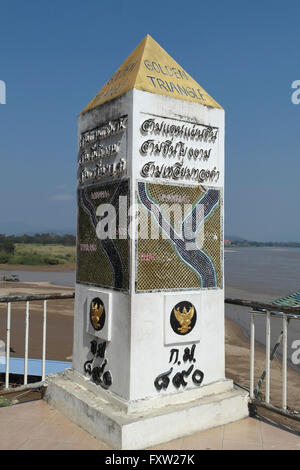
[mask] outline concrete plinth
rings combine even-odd
[[[130,403],[121,400],[112,394],[100,393],[98,386],[96,394],[92,383],[70,369],[63,373],[48,376],[48,385],[45,398],[50,405],[54,407],[72,421],[100,440],[117,449],[144,449],[155,445],[244,418],[248,415],[248,394],[244,391],[234,388],[232,380],[225,380],[204,386],[197,390],[191,390],[180,393],[175,396],[165,395],[156,399],[140,400]]]

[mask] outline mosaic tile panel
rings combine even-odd
[[[112,204],[116,212],[116,224],[118,228],[119,216],[119,196],[127,196],[127,204],[129,204],[128,179],[120,181],[104,184],[99,183],[84,187],[78,188],[78,214],[77,247],[77,259],[76,282],[95,286],[104,287],[127,291],[129,287],[129,239],[120,239],[119,235],[115,238],[108,238],[101,240],[96,236],[96,228],[100,218],[96,216],[97,207],[101,204]]]
[[[136,291],[223,288],[222,257],[223,241],[221,212],[221,189],[207,188],[203,186],[191,187],[167,184],[161,184],[138,182],[137,198],[140,205],[140,222],[145,228],[145,221],[148,220],[148,229],[139,232],[137,244],[137,269]],[[185,226],[190,223],[195,234],[195,245],[191,248],[190,241],[185,232]],[[153,226],[159,233],[159,239],[153,239]],[[200,217],[196,217],[198,206],[201,205]],[[177,211],[171,211],[171,206],[177,203]],[[178,233],[182,233],[182,239],[177,238]]]

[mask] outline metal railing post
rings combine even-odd
[[[44,300],[43,307],[43,341],[42,360],[42,381],[46,380],[45,379],[45,374],[46,354],[46,330],[47,310],[47,300]]]
[[[266,315],[266,395],[265,400],[268,405],[270,401],[270,338],[271,334],[270,327],[270,312],[268,311]]]
[[[284,313],[283,316],[283,347],[282,368],[282,407],[285,411],[287,408],[287,330],[288,322],[287,317]]]
[[[28,375],[28,348],[29,328],[29,301],[27,301],[26,304],[25,326],[25,346],[24,365],[24,385],[28,384],[27,383]]]
[[[5,382],[5,388],[9,388],[9,376],[10,356],[10,339],[11,319],[11,304],[12,303],[8,302],[7,307],[7,326],[6,345],[6,363]]]
[[[255,346],[255,332],[254,315],[255,314],[251,313],[251,326],[250,347],[250,398],[253,399],[254,395],[254,366]]]
[[[288,392],[287,388],[288,332],[288,326],[292,320],[300,320],[300,304],[293,306],[289,305],[273,304],[237,299],[232,299],[226,298],[225,303],[253,308],[250,312],[251,317],[250,330],[250,382],[249,391],[251,403],[265,408],[300,422],[300,412],[287,406],[287,396]],[[254,383],[254,377],[255,355],[254,349],[255,345],[255,327],[254,320],[256,316],[265,317],[266,326],[265,337],[265,368],[258,381],[256,388],[253,391]],[[270,378],[271,362],[276,356],[281,344],[283,344],[282,365],[282,397],[280,406],[276,406],[270,403]],[[275,344],[271,349],[271,319],[282,319],[283,323],[282,329]],[[265,395],[264,399],[260,397],[260,391],[265,379],[266,380]],[[287,298],[293,297],[292,295]]]

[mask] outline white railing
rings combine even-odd
[[[289,409],[287,405],[287,368],[288,356],[287,352],[288,336],[288,327],[290,320],[300,320],[300,307],[293,307],[253,301],[237,299],[226,298],[225,303],[247,307],[251,307],[250,315],[251,319],[250,324],[250,385],[249,389],[250,401],[255,405],[261,405],[281,414],[295,419],[300,421],[300,413],[295,410]],[[255,317],[265,317],[265,346],[266,350],[265,359],[265,368],[256,386],[255,382]],[[276,354],[282,343],[282,389],[281,406],[279,407],[270,403],[270,365]],[[271,320],[278,319],[282,321],[282,330],[271,352]],[[259,392],[265,380],[265,395],[264,400]]]
[[[41,376],[43,381],[45,380],[46,364],[47,319],[47,302],[50,300],[74,299],[75,293],[69,294],[43,294],[41,295],[37,294],[14,296],[10,296],[0,297],[0,303],[7,303],[6,335],[6,351],[5,356],[6,360],[5,377],[5,389],[10,388],[9,375],[10,377],[10,354],[11,334],[12,304],[16,302],[26,302],[25,313],[25,340],[24,363],[24,385],[27,385],[28,379],[28,360],[29,338],[30,316],[30,301],[43,301],[43,327],[42,350],[42,372]]]
[[[250,338],[250,399],[253,401],[258,398],[259,391],[265,379],[265,400],[260,400],[263,402],[270,408],[276,408],[270,404],[270,365],[278,350],[282,342],[282,397],[280,410],[287,415],[294,414],[287,410],[287,364],[288,356],[287,352],[288,336],[288,325],[291,319],[296,320],[294,319],[300,320],[300,315],[291,313],[275,312],[264,309],[254,309],[249,312],[251,317]],[[254,375],[255,353],[255,317],[259,317],[265,317],[266,327],[265,339],[266,349],[265,368],[255,389],[254,384]],[[282,330],[272,350],[271,349],[271,319],[275,319],[273,318],[282,320]]]

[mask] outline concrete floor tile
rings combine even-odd
[[[71,422],[55,410],[51,409],[46,402],[41,400],[7,407],[0,409],[0,450],[22,449],[69,450],[111,450],[107,445],[99,441],[82,429]],[[253,418],[247,418],[236,422],[214,428],[152,447],[150,450],[200,450],[211,449],[215,450],[222,449],[238,450],[247,449],[272,449],[276,450],[283,449],[290,450],[295,449],[300,450],[300,436],[294,434],[265,421],[257,420]]]
[[[275,425],[265,422],[261,422],[262,438],[263,445],[272,444],[283,444],[289,446],[295,446],[300,444],[300,436],[281,428]]]
[[[23,432],[24,434],[24,431],[28,431],[36,426],[36,423],[40,423],[41,422],[37,421],[35,423],[30,420],[26,420],[26,421],[19,420],[14,417],[10,418],[9,420],[7,416],[3,419],[0,415],[0,438],[5,437],[8,431],[9,432],[14,432],[19,430]]]
[[[222,448],[222,440],[220,439],[205,439],[190,437],[192,438],[186,438],[184,441],[183,445],[182,450],[221,450]]]
[[[185,448],[183,447],[184,439],[182,438],[180,439],[174,440],[155,446],[148,449],[149,450],[182,450]]]
[[[57,412],[50,409],[46,403],[42,400],[36,401],[9,406],[0,408],[0,420],[7,418],[7,419],[12,420],[17,420],[20,422],[27,422],[28,420],[35,421],[40,421],[44,419],[48,420],[53,414],[57,414]]]
[[[224,440],[228,440],[235,441],[243,440],[252,441],[260,445],[262,444],[261,435],[261,426],[260,421],[253,418],[246,418],[237,422],[230,423],[224,426]]]
[[[257,443],[253,441],[245,440],[239,439],[241,440],[234,440],[224,439],[222,449],[225,450],[261,450],[263,449],[262,444]]]
[[[222,425],[217,427],[202,431],[194,434],[183,438],[183,445],[182,450],[192,450],[213,449],[217,449],[215,450],[221,449],[222,445],[223,437],[223,429]]]
[[[79,446],[80,448],[84,448],[104,450],[110,450],[110,447],[104,443],[98,440],[88,433],[79,427],[75,426],[75,431],[69,436],[62,441],[59,448],[63,449],[64,448],[60,446],[64,446],[67,448],[69,445]]]
[[[16,450],[26,441],[27,437],[23,432],[22,435],[16,436],[9,435],[5,437],[0,436],[0,450]],[[1,425],[2,427],[2,422]]]
[[[278,444],[270,443],[265,443],[267,444],[263,444],[263,449],[266,450],[300,450],[300,443],[298,446],[297,444],[290,446],[289,444],[283,443],[276,443]]]
[[[27,440],[21,445],[16,449],[19,450],[56,450],[59,448],[60,442],[55,440],[48,439],[42,438],[40,439],[36,438],[30,438]]]
[[[21,442],[25,441],[34,431],[36,427],[40,425],[38,421],[31,420],[29,419],[25,421],[23,420],[19,420],[14,417],[10,420],[6,419],[8,418],[2,419],[0,416],[0,441],[11,439],[12,441],[17,440],[15,441]]]
[[[224,431],[223,426],[218,426],[213,428],[212,428],[196,433],[191,436],[188,436],[184,438],[186,440],[191,438],[196,439],[200,438],[201,439],[211,440],[209,439],[218,440],[222,440],[223,438]]]
[[[62,424],[42,422],[42,423],[34,428],[31,434],[31,438],[36,438],[53,439],[64,442],[70,442],[74,441],[74,436],[76,442],[76,435],[78,443],[80,441],[80,437],[81,431],[77,426],[71,423],[67,424]]]
[[[80,442],[61,442],[57,448],[59,450],[100,450],[107,451],[111,449],[108,447],[103,443],[94,439],[94,443],[93,440],[88,441],[88,440]]]

